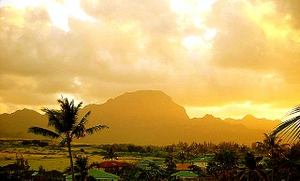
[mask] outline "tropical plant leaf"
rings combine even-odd
[[[277,134],[285,140],[293,142],[297,139],[299,139],[300,133],[300,116],[298,115],[299,116],[292,117],[288,119],[285,120],[281,123],[273,130],[271,134],[275,135]],[[291,116],[291,114],[288,114],[288,116]],[[292,114],[295,114],[295,111],[293,111],[294,113]]]
[[[91,114],[91,111],[88,111],[83,117],[78,124],[78,125],[82,125],[86,124],[88,120],[87,121],[87,117]]]
[[[105,125],[98,125],[94,126],[90,128],[86,129],[86,134],[93,134],[93,133],[101,130],[105,128],[109,129],[109,127]]]
[[[85,127],[82,123],[81,125],[77,125],[73,130],[71,134],[71,137],[75,137],[74,136],[78,138],[80,138],[84,137],[86,133]]]
[[[29,133],[33,133],[33,134],[45,136],[51,138],[59,138],[60,136],[60,135],[54,132],[43,128],[37,127],[30,127],[28,131]]]
[[[61,123],[65,129],[67,131],[71,131],[76,123],[78,115],[78,110],[79,108],[74,105],[74,101],[73,99],[70,103],[67,98],[64,99],[58,100],[59,104],[60,102],[61,110]]]
[[[284,117],[285,118],[298,113],[300,112],[300,105],[297,106],[292,109],[293,110],[288,111]]]
[[[84,137],[86,133],[86,130],[84,125],[87,123],[87,117],[90,115],[91,111],[88,111],[83,117],[79,123],[77,123],[79,124],[75,126],[75,129],[74,127],[71,135],[73,136],[71,137],[76,136],[78,138]]]
[[[56,131],[56,132],[61,133],[65,132],[66,131],[64,125],[62,124],[61,117],[61,112],[54,110],[52,110],[45,108],[43,109],[42,110],[47,114],[48,118],[48,126],[54,127]]]
[[[68,138],[63,138],[59,144],[58,146],[61,147],[66,145],[68,140]]]

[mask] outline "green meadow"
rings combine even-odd
[[[30,170],[37,170],[41,165],[47,171],[53,170],[57,170],[63,172],[70,164],[67,150],[66,146],[62,148],[57,146],[57,143],[49,141],[49,145],[42,147],[34,145],[23,145],[22,140],[14,141],[16,140],[6,141],[1,140],[0,151],[0,166],[4,166],[6,165],[15,163],[16,159],[16,156],[23,156],[24,159],[27,160],[30,166]],[[72,149],[73,153],[73,157],[79,156],[88,156],[89,161],[90,163],[103,161],[103,154],[106,151],[102,149],[97,145],[79,145],[75,143]],[[119,160],[128,162],[133,163],[138,161],[142,159],[141,154],[137,153],[120,153]],[[155,160],[162,158],[153,158]]]

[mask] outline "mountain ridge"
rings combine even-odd
[[[248,115],[241,119],[234,119],[230,118],[222,119],[209,114],[206,115],[201,118],[189,118],[184,108],[173,101],[171,97],[161,91],[149,90],[141,90],[143,91],[129,92],[108,100],[102,104],[92,104],[84,106],[79,112],[80,119],[86,112],[90,110],[91,114],[88,120],[87,127],[99,124],[103,124],[107,125],[111,128],[107,130],[102,130],[94,135],[86,137],[81,141],[92,143],[123,143],[146,144],[160,145],[171,144],[179,141],[192,142],[199,142],[206,141],[215,142],[228,141],[249,144],[263,139],[263,133],[269,132],[274,126],[280,122],[279,120],[271,120],[258,118]],[[16,138],[17,135],[23,138],[42,138],[31,134],[27,134],[27,130],[31,126],[47,127],[48,120],[46,115],[41,114],[33,110],[23,109],[10,114],[0,114],[0,137],[9,137]],[[255,128],[254,125],[261,125]]]

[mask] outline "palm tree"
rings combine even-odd
[[[176,172],[176,161],[175,157],[174,157],[171,155],[170,155],[166,157],[164,163],[166,166],[166,173],[168,177],[172,175],[172,174]]]
[[[253,153],[250,152],[246,154],[244,160],[245,158],[245,165],[247,168],[238,173],[238,178],[239,180],[252,181],[256,181],[258,180],[263,181],[267,181],[268,179],[267,175],[262,166],[263,165],[258,164],[258,162],[262,160],[263,157],[255,157]]]
[[[83,181],[87,180],[88,176],[88,174],[89,170],[93,168],[99,164],[95,162],[89,164],[88,158],[87,156],[83,156],[79,155],[80,156],[75,157],[74,170],[75,172],[81,174],[77,177],[76,175],[76,178],[81,179],[79,180]],[[65,171],[66,172],[70,172],[71,168],[72,167],[68,167]]]
[[[300,179],[300,143],[293,145],[291,148],[286,151],[285,156],[285,157],[281,159],[279,167],[279,171],[281,174],[287,181],[298,180],[299,177]]]
[[[82,181],[86,180],[87,174],[88,176],[88,172],[90,168],[90,166],[88,164],[88,157],[81,156],[77,156],[79,157],[76,157],[75,163],[75,167],[77,168],[79,172],[81,177],[81,181]]]
[[[266,151],[271,158],[276,157],[277,157],[280,152],[282,151],[285,144],[281,144],[282,140],[277,136],[274,134],[268,134],[264,133],[265,137],[262,144],[263,146],[264,151]]]
[[[115,149],[114,146],[111,146],[107,151],[104,156],[103,159],[106,160],[118,160],[118,156],[116,152],[115,153]]]
[[[269,179],[272,180],[277,180],[280,175],[278,171],[281,159],[284,157],[284,153],[287,147],[287,144],[281,144],[282,139],[281,139],[275,134],[266,134],[265,132],[265,138],[263,142],[263,143],[258,142],[262,147],[264,152],[267,153],[267,169],[271,170],[270,171]]]
[[[177,160],[178,158],[181,162],[181,164],[183,164],[187,158],[187,156],[185,152],[184,151],[180,151],[177,156]]]
[[[288,112],[286,114],[283,118],[281,123],[276,127],[274,129],[271,133],[272,134],[276,135],[276,134],[289,142],[293,142],[300,139],[300,105],[299,105],[297,106]]]
[[[206,165],[207,172],[208,174],[213,176],[214,177],[219,179],[217,180],[223,181],[233,180],[236,175],[238,161],[238,157],[235,152],[227,150],[226,150],[219,153],[216,153],[213,159],[209,161],[207,167]]]
[[[45,112],[48,117],[48,126],[53,127],[55,131],[49,130],[44,128],[36,127],[30,127],[28,132],[33,134],[45,136],[51,138],[61,138],[62,140],[59,145],[62,146],[67,145],[70,160],[71,172],[73,181],[75,179],[74,175],[73,160],[72,158],[71,143],[74,137],[78,138],[82,138],[87,134],[91,134],[104,128],[109,128],[105,125],[97,125],[87,129],[84,127],[87,122],[87,117],[90,115],[91,111],[89,111],[82,117],[80,121],[78,121],[78,112],[82,105],[82,101],[78,105],[74,105],[74,100],[70,101],[66,98],[62,98],[57,101],[60,105],[60,110],[49,109],[47,108],[43,108],[42,111]]]

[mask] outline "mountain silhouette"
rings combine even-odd
[[[29,127],[34,125],[37,126],[47,126],[48,122],[47,123],[48,119],[45,115],[42,115],[37,112],[33,110],[25,109],[21,109],[23,110],[18,110],[15,112],[11,114],[1,114],[0,117],[0,137],[15,138],[29,138],[27,139],[34,138],[43,138],[40,136],[33,135],[27,134],[27,132]]]
[[[93,113],[90,115],[89,120],[93,120],[86,125],[101,124],[109,125],[110,129],[101,131],[95,135],[85,138],[87,141],[91,142],[98,137],[101,137],[105,141],[123,143],[148,144],[163,144],[177,142],[181,135],[178,131],[189,119],[188,115],[186,113],[184,108],[173,102],[171,98],[161,91],[139,91],[135,92],[126,93],[113,99],[108,100],[107,102],[101,105],[90,105],[85,107],[81,112],[86,113],[89,109]]]
[[[223,121],[234,124],[241,124],[248,128],[253,129],[271,130],[272,129],[276,127],[281,121],[279,120],[275,120],[271,121],[267,119],[263,118],[257,118],[252,115],[249,114],[242,118],[243,119],[237,120],[228,118]]]
[[[95,104],[87,105],[79,111],[79,119],[90,110],[91,114],[88,119],[87,127],[99,124],[105,124],[111,128],[100,131],[75,142],[82,142],[99,144],[114,143],[130,143],[142,145],[163,145],[175,143],[180,141],[187,142],[212,142],[216,143],[224,141],[235,142],[242,144],[250,144],[257,141],[262,141],[263,137],[263,133],[269,132],[272,128],[278,124],[278,120],[274,121],[265,119],[258,119],[251,115],[247,115],[243,119],[239,120],[228,118],[224,120],[220,119],[208,114],[201,118],[194,118],[190,119],[183,107],[173,102],[172,98],[161,91],[149,90],[142,90],[144,91],[129,92],[109,100],[102,104]],[[24,109],[10,114],[0,114],[0,137],[5,138],[39,139],[44,137],[29,134],[27,132],[28,128],[32,126],[47,127],[48,121],[48,117],[32,110]]]

